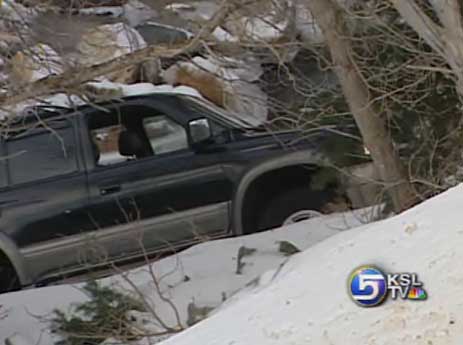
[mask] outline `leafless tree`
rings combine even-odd
[[[346,32],[346,14],[335,0],[312,0],[306,2],[307,6],[313,14],[325,37],[326,43],[330,51],[335,71],[338,77],[348,104],[362,135],[365,145],[369,150],[382,179],[386,184],[396,211],[404,210],[415,202],[415,193],[399,157],[396,152],[392,141],[379,111],[372,104],[369,90],[359,72],[357,64],[351,53],[352,49],[349,38],[344,36]]]
[[[416,31],[418,35],[424,39],[430,47],[444,59],[450,68],[445,72],[453,74],[455,78],[458,92],[463,96],[463,27],[462,6],[460,0],[432,0],[426,1],[404,0],[389,0],[401,15],[406,22]]]

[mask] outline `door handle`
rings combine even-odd
[[[102,195],[106,195],[116,193],[120,191],[121,190],[121,186],[119,185],[113,185],[115,186],[111,186],[101,187],[100,190],[100,194]]]

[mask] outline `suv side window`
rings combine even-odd
[[[168,116],[161,113],[152,108],[141,105],[130,105],[116,108],[104,113],[91,114],[88,119],[88,123],[95,162],[97,167],[108,166],[168,153],[188,149],[187,133],[184,127]]]
[[[49,124],[50,128],[36,128],[16,136],[6,141],[7,163],[7,170],[9,174],[10,184],[14,185],[71,173],[77,170],[76,146],[74,130],[71,123],[67,121],[63,121],[58,124]]]
[[[148,117],[143,119],[143,126],[154,154],[161,154],[173,152],[181,150],[188,149],[188,143],[187,134],[184,128],[166,116],[162,115]]]

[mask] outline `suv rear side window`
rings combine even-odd
[[[34,129],[27,133],[21,134],[11,139],[6,142],[6,148],[8,156],[7,163],[10,181],[10,184],[14,185],[71,173],[77,170],[75,138],[73,127],[67,121],[54,128],[40,128]]]

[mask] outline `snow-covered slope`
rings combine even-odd
[[[302,250],[342,231],[362,224],[372,212],[358,212],[350,214],[338,214],[314,219],[276,230],[242,237],[207,242],[193,247],[176,255],[160,260],[153,265],[155,275],[159,278],[162,292],[174,303],[180,314],[182,324],[186,324],[188,304],[193,301],[197,307],[218,307],[226,297],[228,305],[239,298],[235,293],[253,281],[254,285],[241,292],[242,296],[255,291],[271,281],[275,272],[288,257],[279,252],[279,241],[289,241]],[[50,334],[48,318],[53,309],[70,310],[73,303],[84,302],[87,298],[80,289],[81,284],[35,289],[0,295],[0,316],[3,310],[9,315],[0,322],[0,345],[7,337],[15,336],[14,343],[22,342],[31,345],[51,345],[55,338]],[[130,278],[141,292],[149,299],[165,322],[171,325],[176,325],[172,309],[160,300],[149,271],[146,266],[131,271]],[[101,280],[105,284],[114,284],[129,291],[134,291],[119,275]],[[257,250],[250,255],[243,257],[242,262],[241,274],[237,274],[237,255],[240,247]],[[269,272],[263,279],[254,280],[264,273]]]
[[[463,184],[396,217],[377,223],[364,226],[332,237],[293,257],[274,282],[257,293],[247,295],[199,324],[184,332],[162,343],[166,345],[257,345],[362,344],[409,344],[438,345],[461,344],[463,340],[463,274],[462,266],[463,258]],[[389,301],[377,308],[361,308],[354,304],[347,294],[347,277],[352,270],[361,264],[375,264],[389,272],[417,272],[428,294],[428,301]]]

